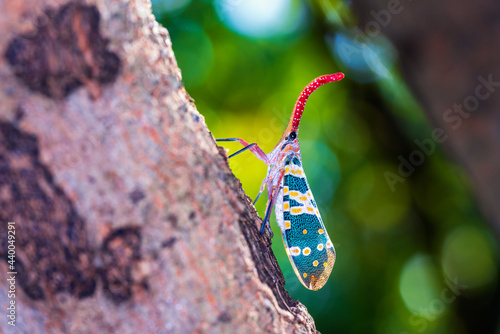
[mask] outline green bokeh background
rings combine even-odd
[[[391,185],[387,178],[387,171],[396,175],[402,159],[408,161],[412,152],[420,149],[415,140],[429,142],[433,129],[398,72],[397,54],[382,34],[362,45],[354,43],[356,19],[345,2],[333,0],[312,1],[276,0],[281,9],[276,18],[264,21],[274,10],[261,6],[262,0],[253,0],[254,7],[260,6],[264,22],[269,24],[246,24],[241,18],[248,0],[158,0],[153,2],[154,15],[169,30],[185,86],[215,138],[240,137],[249,142],[256,142],[267,152],[272,150],[281,136],[298,95],[304,86],[317,76],[342,71],[347,75],[343,81],[322,86],[310,97],[303,116],[299,135],[304,168],[324,221],[337,252],[337,262],[327,285],[317,292],[307,290],[298,281],[287,258],[273,214],[273,248],[287,281],[286,286],[292,297],[306,305],[321,333],[500,333],[498,321],[498,247],[494,236],[478,209],[469,180],[462,169],[436,145],[409,177],[404,177]],[[249,197],[255,197],[266,172],[266,166],[249,152],[230,159],[230,165]],[[233,152],[241,148],[237,143],[226,143],[225,147]],[[264,216],[265,198],[256,205],[260,215]],[[250,22],[257,16],[248,14]]]

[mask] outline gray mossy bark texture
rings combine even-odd
[[[443,144],[449,154],[460,164],[470,177],[477,196],[479,206],[500,240],[500,138],[499,133],[500,111],[500,33],[498,17],[500,10],[500,2],[495,0],[475,1],[462,0],[418,1],[354,0],[353,5],[360,19],[360,30],[366,33],[364,40],[369,40],[371,35],[376,35],[380,32],[388,36],[398,51],[405,79],[421,104],[435,130],[443,129],[445,133]],[[419,140],[432,139],[432,133],[422,138],[414,138]]]
[[[16,240],[15,284],[16,328],[8,325],[4,315],[0,325],[3,333],[316,333],[314,322],[303,305],[291,299],[283,287],[284,279],[270,247],[270,237],[259,233],[261,220],[229,168],[224,150],[218,148],[198,111],[183,86],[167,30],[156,23],[147,0],[50,1],[2,0],[0,4],[0,102],[0,277],[0,304],[4,311],[10,301],[5,276],[10,270],[6,259],[8,247],[7,222],[15,222]]]

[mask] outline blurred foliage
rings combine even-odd
[[[317,76],[342,71],[347,79],[323,86],[311,96],[306,107],[299,135],[304,168],[326,226],[337,252],[337,261],[327,286],[316,292],[308,291],[297,280],[285,253],[278,228],[272,220],[274,235],[273,248],[287,281],[286,286],[292,297],[304,303],[316,321],[317,329],[323,333],[466,333],[474,326],[495,321],[499,307],[491,295],[498,284],[498,249],[491,231],[478,210],[469,181],[463,171],[445,155],[438,145],[430,141],[432,128],[397,70],[397,54],[388,40],[381,34],[369,39],[355,28],[356,20],[346,2],[334,0],[301,1],[295,0],[252,0],[155,0],[152,7],[159,22],[168,28],[186,88],[216,138],[240,137],[249,142],[257,142],[267,153],[274,148],[287,123],[295,101],[303,87]],[[254,197],[266,172],[266,166],[249,152],[230,159],[230,165],[249,196]],[[414,162],[411,173],[398,174],[398,168],[407,168],[412,158]],[[263,217],[265,209],[264,199],[256,206]],[[226,147],[233,152],[242,147],[229,142]],[[388,176],[399,176],[396,182]]]

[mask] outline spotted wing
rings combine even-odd
[[[294,156],[286,161],[283,179],[283,226],[282,231],[286,251],[297,276],[305,287],[312,290],[318,290],[324,286],[333,268],[336,256],[334,248],[323,223],[302,167],[302,163],[298,157]]]

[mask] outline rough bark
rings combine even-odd
[[[0,325],[3,332],[46,333],[232,333],[237,332],[304,333],[315,332],[314,322],[304,306],[292,300],[283,287],[284,279],[270,248],[270,236],[258,234],[261,220],[228,167],[225,152],[217,148],[213,138],[182,84],[168,33],[154,20],[148,0],[48,1],[2,1],[0,5],[0,51],[0,252],[5,260],[7,253],[7,221],[16,222],[16,328],[9,326],[4,315]],[[0,261],[0,301],[5,314],[9,300],[5,276],[9,269],[6,261]]]
[[[353,4],[361,19],[360,30],[366,33],[366,38],[377,34],[377,27],[392,40],[400,55],[401,64],[406,80],[418,98],[434,127],[445,129],[447,137],[443,144],[456,161],[460,163],[468,173],[473,181],[479,204],[485,216],[492,225],[500,239],[500,159],[500,140],[498,123],[500,125],[500,64],[498,60],[500,52],[500,25],[497,17],[500,12],[500,2],[493,0],[474,2],[465,0],[423,1],[377,1],[355,0]],[[433,138],[430,132],[425,138]],[[484,83],[493,80],[493,85]]]

